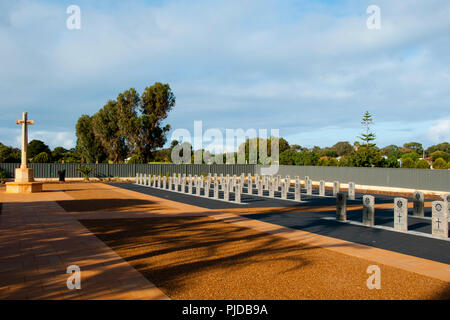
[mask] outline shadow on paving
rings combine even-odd
[[[348,224],[331,220],[325,220],[320,218],[327,217],[335,217],[335,212],[300,212],[296,213],[292,212],[282,213],[278,212],[270,213],[263,213],[241,214],[245,217],[278,225],[353,242],[378,248],[397,252],[422,258],[450,264],[450,242],[446,241],[386,230]],[[393,227],[393,210],[385,209],[376,209],[375,224]],[[426,233],[431,233],[431,226],[429,220],[419,219],[409,216],[408,221],[410,229]],[[353,210],[347,212],[347,218],[350,220],[361,222],[361,210]]]
[[[55,201],[67,212],[78,212],[112,210],[119,210],[131,209],[135,210],[141,208],[147,208],[151,205],[155,205],[156,202],[148,200],[143,200],[132,198],[126,199],[108,198],[106,199],[85,199],[63,200]]]
[[[21,226],[16,227],[10,231],[0,233],[0,300],[46,299],[101,299],[111,294],[110,283],[105,281],[105,261],[107,257],[109,267],[106,273],[108,281],[112,278],[119,280],[124,270],[123,260],[119,257],[111,259],[111,255],[103,254],[101,250],[95,250],[101,242],[91,234],[80,234],[78,230],[73,230],[58,213],[54,222],[50,221],[42,222],[38,220],[34,221],[29,219]],[[67,268],[71,265],[79,265],[82,271],[96,271],[82,277],[82,290],[68,290],[67,285]],[[126,295],[131,291],[128,287],[114,285],[114,293],[118,296],[122,294]],[[86,243],[93,241],[97,244],[90,250],[86,250]],[[0,215],[0,227],[3,227],[3,219]],[[116,275],[111,277],[111,272]],[[128,266],[125,271],[129,271]]]
[[[164,218],[113,220],[85,220],[79,221],[99,238],[112,248],[160,288],[172,297],[176,296],[188,290],[190,282],[195,274],[213,270],[230,270],[237,271],[263,261],[267,263],[287,260],[291,262],[290,268],[278,272],[287,272],[304,267],[310,263],[294,253],[300,250],[307,250],[309,247],[287,242],[283,239],[252,231],[247,228],[229,225],[209,218],[189,217],[182,218]]]
[[[369,261],[346,256],[335,252],[300,244],[286,239],[204,217],[184,217],[182,218],[159,218],[108,220],[81,220],[85,226],[170,297],[174,299],[265,299],[330,298],[356,299],[365,297],[363,292],[369,292],[360,286],[367,280],[366,271]],[[400,270],[390,268],[389,274],[393,276],[397,284],[386,281],[386,285],[398,290],[397,276],[413,277],[411,281],[436,281]],[[391,290],[388,297],[384,296],[387,291],[371,292],[371,298],[396,298]],[[343,270],[348,267],[361,272],[336,275],[336,268],[344,266]],[[342,281],[341,286],[331,284],[337,281]],[[444,296],[445,292],[437,294],[433,293],[437,297]],[[417,297],[422,293],[417,290]],[[347,246],[339,244],[330,246]]]
[[[153,196],[209,209],[253,208],[276,207],[292,207],[315,206],[336,206],[336,200],[332,195],[332,191],[328,190],[326,192],[327,197],[319,197],[317,189],[313,192],[314,196],[306,195],[306,190],[302,190],[302,202],[287,201],[279,198],[281,192],[275,192],[276,198],[260,197],[257,196],[257,191],[253,188],[253,194],[249,195],[245,193],[241,195],[242,204],[220,201],[215,200],[211,198],[200,197],[195,195],[175,192],[157,188],[142,186],[131,183],[111,183],[113,186],[145,194]],[[376,204],[393,203],[394,196],[374,195]],[[348,205],[362,205],[362,194],[356,194],[356,200],[347,200]],[[288,194],[288,199],[294,199],[293,193]],[[230,192],[230,199],[234,201],[234,194]],[[220,192],[219,198],[223,198],[223,192]],[[264,190],[264,195],[268,196],[268,191]],[[290,191],[293,192],[295,188],[291,188]],[[248,189],[244,187],[244,191]],[[210,194],[212,196],[212,190]]]

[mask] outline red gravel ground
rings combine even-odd
[[[392,267],[381,265],[381,290],[369,290],[365,284],[369,276],[366,272],[368,266],[374,264],[369,261],[345,255],[325,249],[301,245],[296,242],[205,217],[118,219],[104,220],[82,220],[84,225],[146,277],[173,299],[450,299],[450,287],[448,283]]]

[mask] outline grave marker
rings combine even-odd
[[[271,178],[269,181],[269,197],[275,198],[274,197],[274,182]]]
[[[355,200],[355,183],[353,182],[349,182],[348,185],[348,196],[349,200]]]
[[[424,216],[424,193],[419,191],[415,191],[413,195],[413,216],[425,217]]]
[[[214,184],[214,199],[219,199],[219,184],[217,179],[215,179]]]
[[[449,215],[448,206],[448,202],[442,201],[432,201],[432,234],[434,237],[448,239],[449,234],[448,227],[448,219]]]
[[[287,199],[287,185],[286,181],[285,181],[281,183],[281,199]]]
[[[298,177],[296,177],[295,184],[295,189],[294,193],[295,191],[294,197],[295,201],[301,201],[301,185],[300,181]]]
[[[227,182],[224,182],[224,186],[223,190],[224,194],[224,199],[225,201],[229,201],[229,190]]]
[[[346,194],[342,192],[338,192],[336,196],[336,219],[340,221],[346,221],[347,219],[346,208],[347,196]]]
[[[404,231],[408,231],[408,203],[407,199],[396,197],[398,198],[394,198],[394,228],[395,230]]]
[[[375,223],[375,206],[374,208],[375,203],[375,199],[373,196],[369,195],[364,195],[362,200],[363,204],[362,222],[364,225],[372,227]]]
[[[334,181],[333,184],[333,197],[336,197],[337,194],[340,190],[340,185],[338,181]]]
[[[236,188],[235,195],[235,202],[240,203],[241,203],[241,192],[240,188]]]
[[[312,195],[312,180],[309,179],[309,177],[307,181],[306,179],[306,186],[307,192],[306,190],[307,195]]]
[[[319,195],[321,196],[325,196],[325,182],[324,180],[320,180],[319,185]]]

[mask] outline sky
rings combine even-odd
[[[30,129],[30,139],[41,139],[51,146],[75,147],[75,123],[82,114],[92,115],[121,92],[133,87],[140,92],[157,81],[170,84],[176,98],[176,105],[165,121],[174,129],[186,129],[194,135],[194,121],[202,121],[203,129],[250,129],[276,129],[289,143],[304,146],[330,146],[339,141],[355,142],[362,130],[361,119],[366,109],[374,115],[373,129],[379,146],[417,141],[426,146],[450,140],[450,2],[446,0],[353,0],[332,1],[220,0],[120,1],[92,0],[48,1],[0,0],[0,143],[20,146],[20,127],[14,124],[24,110],[35,123]],[[69,30],[65,24],[70,16],[66,11],[71,4],[80,7],[81,29]],[[366,11],[371,4],[380,7],[381,29],[369,29],[366,24],[370,16]]]

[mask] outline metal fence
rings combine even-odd
[[[357,184],[367,185],[418,189],[450,192],[450,170],[408,169],[384,168],[327,167],[315,166],[279,166],[278,174],[283,176],[288,175],[292,177],[298,176],[302,177],[307,176],[316,181],[323,180],[331,182],[336,180],[344,183],[352,181]],[[235,175],[260,173],[261,165],[245,164],[226,165],[166,164],[87,164],[93,168],[92,177],[104,178],[123,177],[135,177],[137,173],[164,175],[176,173],[198,175],[211,173]],[[78,178],[83,176],[76,170],[83,164],[75,163],[62,164],[54,163],[46,163],[42,164],[30,163],[29,167],[34,168],[36,178],[58,178],[58,171],[65,169],[67,178]],[[0,163],[0,169],[4,170],[9,178],[14,177],[14,169],[19,167],[20,163]]]
[[[100,178],[127,177],[135,177],[137,173],[141,173],[163,175],[176,173],[198,175],[211,173],[237,175],[243,173],[247,174],[249,173],[254,174],[256,165],[228,165],[224,164],[220,165],[174,164],[89,164],[85,165],[78,163],[69,163],[65,164],[53,163],[30,163],[29,167],[34,169],[34,176],[37,178],[58,178],[58,171],[66,170],[66,178],[79,178],[83,176],[77,169],[83,166],[93,167],[93,170],[90,176]],[[0,169],[5,171],[8,178],[14,177],[14,169],[20,167],[20,163],[0,163]]]
[[[373,168],[351,167],[336,167],[314,166],[287,166],[281,165],[277,174],[284,176],[289,174],[291,177],[298,176],[302,177],[309,176],[313,181],[324,180],[329,182],[334,181],[338,181],[342,183],[353,182],[360,185],[379,186],[417,189],[450,192],[450,170],[411,169],[401,168]],[[262,166],[258,166],[255,171],[259,173]]]

